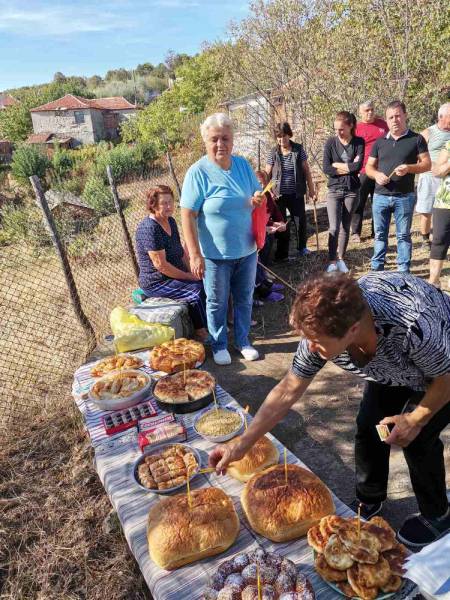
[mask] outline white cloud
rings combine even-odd
[[[100,8],[84,7],[78,3],[63,5],[51,6],[34,2],[26,4],[0,1],[0,31],[8,32],[14,34],[29,36],[48,36],[55,37],[72,35],[80,33],[94,33],[105,32],[133,26],[134,22],[127,14],[123,15]]]

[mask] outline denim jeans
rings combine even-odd
[[[227,348],[227,309],[230,290],[233,298],[234,316],[234,338],[235,344],[239,349],[249,345],[249,333],[251,322],[251,318],[257,261],[257,251],[250,255],[237,259],[226,259],[222,260],[205,258],[205,265],[204,286],[206,293],[206,308],[208,327],[213,353]]]
[[[383,271],[388,243],[389,227],[392,213],[393,212],[396,226],[397,246],[397,258],[398,270],[402,272],[408,272],[410,268],[412,246],[410,230],[412,222],[415,199],[415,193],[393,196],[383,195],[375,193],[373,197],[373,218],[375,233],[374,252],[371,263],[372,270],[379,271]]]

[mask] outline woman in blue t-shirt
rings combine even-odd
[[[232,362],[227,347],[227,308],[230,291],[233,299],[234,313],[234,340],[237,348],[246,360],[256,360],[259,356],[257,350],[251,346],[248,336],[250,327],[257,258],[256,246],[252,231],[252,213],[254,206],[263,202],[259,183],[250,164],[242,157],[231,154],[233,145],[233,133],[231,120],[224,113],[216,113],[207,118],[200,128],[207,154],[190,167],[184,179],[181,201],[182,222],[184,235],[187,244],[192,272],[199,277],[203,277],[207,299],[207,318],[214,359],[217,364],[224,365]]]
[[[165,185],[158,185],[147,192],[147,208],[150,214],[141,221],[136,232],[136,246],[140,270],[139,277],[139,285],[147,297],[164,297],[185,301],[188,305],[189,313],[198,339],[205,340],[208,334],[206,326],[205,294],[201,279],[190,271],[187,257],[180,240],[178,228],[175,220],[172,215],[174,211],[174,199],[172,189]]]

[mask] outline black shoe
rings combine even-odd
[[[407,518],[397,533],[397,538],[406,545],[416,548],[421,548],[437,540],[450,532],[450,505],[446,514],[439,518],[429,519],[425,518],[421,514],[413,515]]]
[[[368,504],[362,503],[357,499],[348,505],[357,515],[358,511],[358,507],[360,506],[360,515],[364,520],[368,520],[380,512],[382,508],[382,502],[372,504]]]

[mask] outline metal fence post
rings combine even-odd
[[[110,164],[106,168],[108,180],[109,182],[116,210],[119,217],[123,233],[126,248],[130,256],[137,279],[139,278],[139,269],[131,238],[126,221],[124,216],[115,184],[112,174]]]
[[[257,162],[258,166],[258,170],[261,170],[261,141],[262,140],[258,139],[258,145],[257,156],[258,160]]]
[[[89,348],[89,353],[95,348],[96,344],[95,332],[89,320],[82,309],[81,302],[65,249],[58,234],[57,228],[43,191],[39,178],[36,175],[29,178],[35,193],[36,201],[43,213],[45,224],[49,232],[62,267],[63,272],[68,288],[70,297],[77,319],[87,334],[90,341]]]

